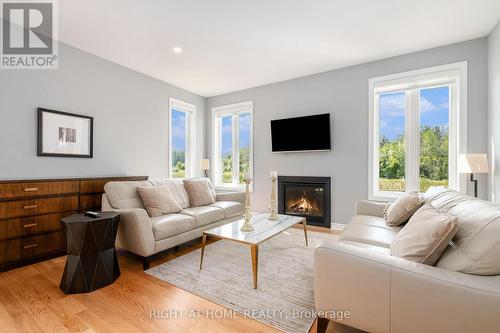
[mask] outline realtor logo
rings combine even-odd
[[[56,4],[54,0],[34,1],[5,0],[1,2],[2,36],[1,47],[2,45],[0,68],[5,69],[57,69],[57,29]]]

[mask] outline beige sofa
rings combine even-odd
[[[102,198],[102,211],[115,211],[120,213],[120,222],[117,237],[117,246],[143,257],[143,269],[148,269],[151,256],[157,253],[202,236],[203,231],[240,219],[244,211],[245,194],[240,192],[216,192],[210,182],[211,190],[216,194],[216,202],[207,206],[190,207],[190,201],[181,179],[158,179],[160,180],[112,182],[107,183],[104,188],[105,192]],[[182,204],[183,210],[175,214],[164,215],[150,218],[144,207],[136,186],[150,187],[159,186],[167,186]]]
[[[489,202],[480,200],[447,189],[433,190],[424,195],[425,201],[439,211],[458,217],[459,226],[457,234],[435,266],[421,264],[390,256],[390,243],[402,227],[387,227],[383,217],[385,204],[367,201],[359,201],[356,214],[342,232],[338,241],[324,243],[316,249],[314,266],[315,304],[316,310],[329,312],[320,314],[320,327],[328,323],[323,317],[334,317],[331,311],[349,311],[349,318],[342,319],[341,323],[370,332],[500,332],[500,206]]]

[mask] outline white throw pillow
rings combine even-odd
[[[188,194],[190,200],[191,206],[195,207],[198,206],[202,206],[211,204],[215,202],[215,198],[208,181],[206,178],[200,178],[196,179],[183,179],[184,186]]]
[[[415,212],[409,221],[395,237],[390,245],[391,255],[403,258],[412,261],[429,265],[434,265],[438,260],[445,250],[448,244],[455,235],[458,229],[458,222],[456,217],[440,213],[429,205],[425,205]]]
[[[138,186],[137,189],[142,200],[145,208],[149,216],[154,217],[168,214],[172,213],[176,213],[182,210],[182,208],[178,201],[176,200],[171,192],[167,186],[151,187],[144,187]]]
[[[415,191],[411,191],[413,192],[408,192],[401,195],[392,203],[386,208],[385,215],[386,224],[390,226],[397,226],[406,222],[422,205],[423,201],[420,197],[419,192]]]

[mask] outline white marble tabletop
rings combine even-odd
[[[254,230],[255,231],[245,232],[241,231],[240,229],[244,222],[243,218],[234,222],[230,223],[211,229],[204,231],[204,234],[215,237],[227,239],[250,244],[258,244],[280,233],[294,225],[302,222],[306,219],[302,217],[278,214],[278,221],[272,221],[267,219],[269,213],[257,213],[259,214],[254,214],[251,220]]]

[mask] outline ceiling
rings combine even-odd
[[[263,0],[59,0],[59,40],[101,57],[203,96],[212,96],[402,54],[486,36],[500,18],[500,0]],[[181,54],[172,51],[175,46],[182,48]]]

